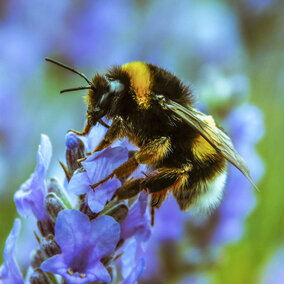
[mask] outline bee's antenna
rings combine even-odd
[[[49,62],[53,63],[66,69],[77,74],[86,80],[90,86],[93,86],[93,83],[82,73],[81,73],[75,69],[64,64],[50,58],[46,57],[45,60]]]
[[[85,86],[87,87],[82,86],[82,87],[71,88],[62,90],[60,92],[61,94],[67,92],[75,91],[80,90],[90,89],[93,87],[89,86]]]

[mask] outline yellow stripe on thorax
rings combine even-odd
[[[134,99],[135,99],[137,103],[139,108],[145,109],[149,108],[151,99],[150,95],[151,93],[151,89],[153,81],[152,75],[147,63],[141,62],[132,62],[126,64],[122,66],[122,70],[126,72],[128,75],[130,79],[130,86],[132,90],[133,90],[135,95]]]
[[[204,138],[199,134],[194,140],[192,150],[195,157],[201,161],[207,160],[209,155],[209,157],[211,156],[215,154],[216,154],[216,149]],[[207,116],[205,120],[206,123],[212,127],[216,127],[216,125],[214,119],[213,120],[212,116]]]

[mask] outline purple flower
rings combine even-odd
[[[105,178],[113,172],[113,170],[128,160],[128,152],[127,148],[119,147],[109,147],[99,152],[95,153],[89,157],[85,161],[81,163],[83,167],[86,171],[89,178],[92,182],[94,184],[99,182]]]
[[[22,275],[18,266],[15,260],[16,248],[16,242],[18,238],[21,225],[20,220],[16,218],[13,228],[8,237],[5,244],[4,253],[4,264],[1,266],[0,271],[0,281],[1,283],[10,284],[15,284],[15,283],[19,284],[24,283]]]
[[[46,172],[48,168],[50,162],[52,151],[52,147],[49,139],[47,135],[41,134],[41,142],[38,148],[37,157],[37,163],[35,171],[25,183],[21,185],[20,189],[15,193],[14,198],[16,205],[18,213],[23,217],[30,216],[32,212],[38,220],[46,220],[48,217],[44,205],[44,198],[47,191],[45,181]]]
[[[58,215],[55,227],[55,239],[61,249],[62,253],[54,256],[48,259],[42,263],[41,268],[44,271],[61,275],[66,279],[68,283],[75,283],[77,284],[98,281],[103,282],[111,282],[111,277],[100,260],[105,256],[113,252],[120,238],[120,226],[112,217],[104,215],[90,221],[86,215],[76,210],[63,210]]]
[[[87,172],[80,172],[73,175],[68,186],[68,190],[78,195],[87,194],[86,200],[91,210],[96,213],[102,211],[106,203],[111,200],[115,191],[121,186],[120,182],[117,178],[113,178],[94,189],[96,190],[91,189],[90,185],[95,184],[107,177],[116,168],[128,159],[128,150],[123,147],[111,147],[95,153],[82,163],[82,165]]]

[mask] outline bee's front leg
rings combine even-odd
[[[91,129],[91,125],[87,122],[84,127],[83,131],[82,132],[78,132],[78,131],[72,129],[68,130],[68,132],[72,132],[79,136],[83,136],[89,134],[89,133]]]
[[[115,140],[123,136],[124,136],[125,129],[123,119],[120,117],[116,117],[113,121],[111,125],[109,127],[103,139],[99,144],[92,152],[88,153],[85,154],[90,155],[91,155],[96,152],[100,151],[106,148],[112,144]]]

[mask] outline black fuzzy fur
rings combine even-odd
[[[212,179],[218,174],[225,170],[226,164],[225,160],[221,154],[217,153],[201,161],[194,156],[192,150],[193,140],[200,134],[184,122],[174,117],[172,111],[163,109],[154,96],[148,109],[143,109],[139,108],[130,89],[130,80],[127,73],[122,70],[120,66],[115,66],[106,73],[104,77],[96,75],[93,80],[95,86],[99,87],[95,90],[89,91],[90,103],[87,113],[92,114],[92,109],[95,109],[100,96],[107,91],[105,83],[106,81],[105,77],[110,81],[119,80],[124,86],[124,90],[118,93],[114,93],[108,96],[109,100],[104,110],[104,114],[108,118],[112,119],[120,115],[127,127],[130,141],[135,136],[135,142],[139,148],[156,139],[162,137],[170,137],[171,148],[167,155],[157,163],[149,166],[154,170],[159,168],[182,169],[188,165],[192,165],[192,170],[188,173],[189,177],[186,186],[183,191],[179,191],[174,194],[182,210],[187,209],[189,203],[194,201],[195,197],[201,193],[198,192],[199,184]],[[147,64],[154,79],[151,89],[152,96],[161,95],[174,101],[184,106],[192,105],[194,101],[190,88],[184,85],[178,78],[167,71],[152,64]],[[163,189],[176,181],[178,177],[168,181],[164,179],[153,181],[157,188],[156,191],[153,187],[152,192],[158,191]],[[93,123],[99,118],[94,116]],[[186,203],[183,202],[186,198]]]

